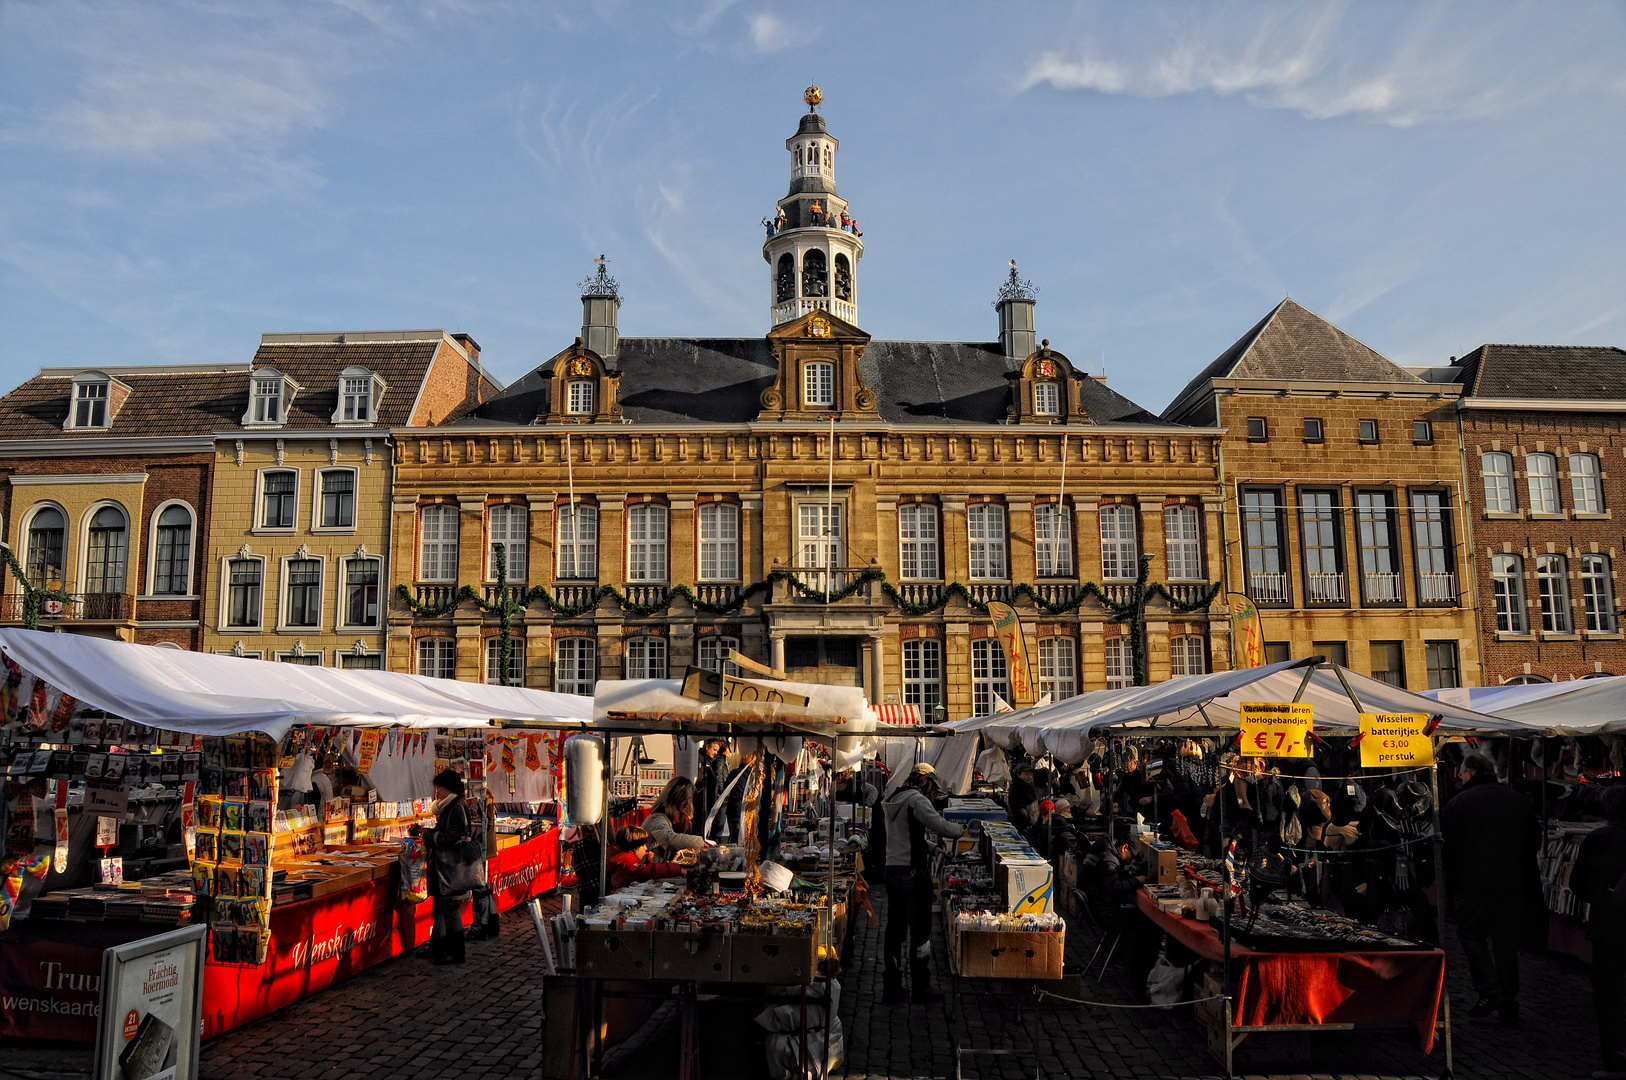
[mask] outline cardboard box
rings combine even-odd
[[[649,931],[579,929],[576,938],[577,973],[580,977],[614,979],[648,979],[652,977],[653,934]]]
[[[1175,849],[1169,845],[1154,846],[1138,836],[1133,843],[1134,854],[1146,863],[1148,884],[1168,885],[1177,883],[1179,874]]]
[[[977,978],[1007,978],[1031,980],[1059,980],[1063,978],[1063,956],[1065,948],[1065,933],[986,931],[956,932],[951,948],[959,975]]]
[[[996,890],[1006,896],[1006,911],[1019,914],[1044,913],[1054,910],[1054,868],[1045,860],[1008,859],[999,861],[995,869]]]
[[[730,936],[716,930],[694,932],[674,931],[657,931],[653,933],[652,978],[665,980],[694,980],[712,982],[724,982],[730,979]]]
[[[734,934],[732,941],[731,977],[733,982],[779,985],[803,985],[811,983],[815,967],[815,943],[812,936],[744,934]]]

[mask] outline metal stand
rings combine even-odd
[[[954,1045],[954,1080],[963,1080],[963,1059],[968,1056],[989,1057],[1019,1057],[1030,1053],[1034,1059],[1033,1080],[1043,1080],[1037,1037],[1031,1026],[1032,1016],[1037,1008],[1028,1008],[1026,1017],[1019,1001],[1015,1006],[1017,1026],[1021,1027],[1028,1037],[1030,1048],[1025,1050],[1017,1047],[979,1048],[966,1046],[957,1041]],[[961,1004],[962,982],[971,982],[970,978],[961,975],[951,957],[950,965],[951,980],[949,1020],[952,1028],[961,1031],[965,1030],[964,1016]],[[1021,996],[1005,994],[996,989],[971,991],[980,995],[1000,997],[1002,1008],[1004,998]],[[999,983],[1006,980],[978,980]]]

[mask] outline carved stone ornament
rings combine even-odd
[[[249,544],[245,542],[239,550],[238,555],[239,558],[249,558],[252,554]]]
[[[275,444],[275,460],[277,465],[284,465],[285,453],[286,449],[284,440],[278,439]]]
[[[358,557],[366,557],[368,553],[367,545],[363,542],[358,545],[355,551],[355,555]]]
[[[336,465],[338,460],[339,443],[337,439],[330,439],[328,442],[330,465]]]
[[[308,546],[308,544],[302,543],[296,551],[296,555],[302,558],[307,557],[310,552]]]
[[[764,409],[775,410],[781,408],[783,401],[782,393],[775,387],[770,387],[761,393],[761,402]]]
[[[876,395],[866,386],[861,386],[855,396],[855,402],[859,410],[869,411],[874,409],[876,405]]]
[[[373,465],[373,454],[374,452],[372,439],[364,439],[364,456],[365,464],[369,466]]]
[[[357,639],[352,647],[352,655],[359,656],[363,656],[367,654],[367,645],[365,639]]]
[[[231,648],[231,654],[240,658],[244,656],[246,651],[245,646],[242,640],[236,640]]]
[[[245,450],[244,441],[238,438],[235,442],[234,450],[235,452],[235,465],[240,467],[243,463]]]

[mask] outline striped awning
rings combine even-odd
[[[904,725],[919,725],[921,721],[917,705],[912,704],[881,703],[875,706],[878,721],[885,723]]]

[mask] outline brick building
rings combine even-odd
[[[1315,653],[1410,689],[1478,684],[1480,668],[1471,590],[1463,588],[1466,557],[1461,458],[1454,408],[1460,387],[1424,381],[1287,298],[1195,378],[1162,414],[1167,421],[1223,427],[1225,588],[1251,596],[1261,614],[1268,660]]]
[[[1451,379],[1462,387],[1457,409],[1469,482],[1465,484],[1485,683],[1537,682],[1626,673],[1626,643],[1622,642],[1620,560],[1626,544],[1626,529],[1615,511],[1626,510],[1626,352],[1610,347],[1485,345],[1428,376]]]

